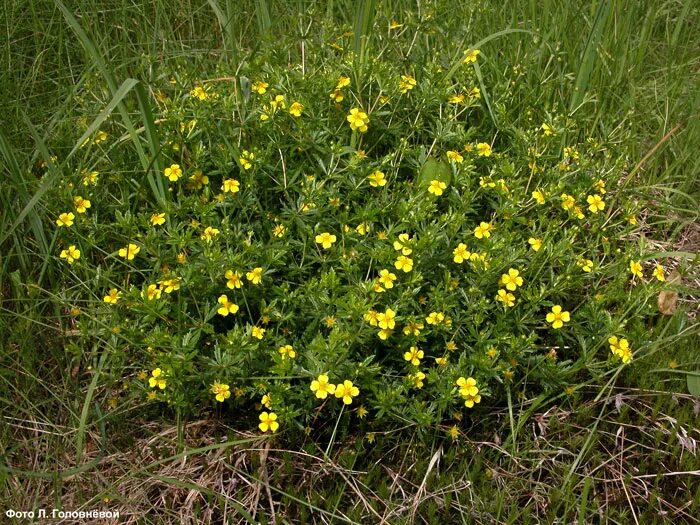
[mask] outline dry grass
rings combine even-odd
[[[177,426],[163,422],[131,423],[128,431],[116,429],[118,440],[108,444],[108,453],[100,453],[100,435],[89,435],[85,461],[100,460],[95,468],[57,479],[9,475],[3,498],[15,508],[62,508],[68,510],[119,510],[120,518],[111,523],[386,523],[434,523],[438,517],[454,516],[454,522],[501,523],[507,518],[495,503],[502,498],[540,520],[574,516],[582,503],[575,497],[588,490],[589,518],[625,515],[633,524],[649,518],[697,523],[698,502],[694,499],[700,488],[699,428],[680,423],[675,412],[700,414],[700,402],[688,395],[626,389],[598,401],[584,401],[574,410],[562,404],[531,415],[513,450],[504,449],[498,434],[488,439],[461,434],[455,441],[447,438],[432,453],[420,445],[416,435],[384,435],[371,447],[353,440],[335,444],[333,457],[324,457],[321,444],[315,447],[310,439],[303,447],[316,453],[278,448],[279,439],[271,440],[232,429],[220,421],[209,419],[189,422],[180,436]],[[52,463],[65,471],[72,463],[69,434],[47,421],[7,420],[17,446],[9,463],[14,468],[49,473],[47,457],[63,458],[63,464]],[[586,449],[586,438],[595,431],[594,446]]]

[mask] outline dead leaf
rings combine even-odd
[[[678,296],[677,292],[669,290],[663,290],[659,293],[658,300],[658,307],[660,312],[665,315],[671,315],[676,311]],[[679,272],[675,270],[668,276],[666,283],[671,284],[675,284],[680,282],[681,278]]]

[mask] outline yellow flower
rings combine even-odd
[[[215,396],[216,401],[223,402],[231,396],[230,388],[228,384],[218,383],[220,382],[216,381],[211,385],[211,391]]]
[[[153,226],[156,226],[161,225],[165,223],[165,213],[153,213],[150,218],[150,221]]]
[[[469,96],[472,98],[476,99],[480,99],[481,97],[481,93],[479,88],[477,87],[473,87],[469,92]]]
[[[384,313],[377,313],[376,317],[379,328],[386,329],[391,329],[395,328],[395,322],[396,312],[389,308],[387,308]]]
[[[460,93],[453,95],[449,97],[449,103],[454,104],[464,104],[465,100],[465,95]],[[448,153],[448,158],[449,156],[449,151]]]
[[[88,172],[84,171],[83,173],[82,171],[82,184],[85,186],[97,184],[96,183],[99,177],[99,172],[95,171]]]
[[[611,336],[608,340],[610,347],[611,352],[616,356],[621,358],[622,362],[626,364],[630,362],[632,358],[632,352],[627,339],[623,338],[618,339],[617,336]]]
[[[236,271],[230,270],[225,271],[225,277],[227,280],[226,284],[228,288],[233,289],[238,288],[238,289],[242,288],[243,283],[240,274]]]
[[[397,260],[394,265],[397,270],[402,270],[406,273],[411,271],[413,267],[413,260],[403,255],[402,255],[397,258]]]
[[[240,192],[240,182],[235,179],[224,179],[223,183],[221,188],[224,193],[229,193],[229,192],[234,194]]]
[[[163,372],[160,368],[156,368],[151,372],[151,376],[149,379],[149,384],[150,388],[158,388],[162,390],[166,388],[166,380],[164,376]]]
[[[575,207],[575,200],[573,196],[567,194],[563,194],[561,195],[562,203],[562,208],[565,210],[570,210]]]
[[[392,335],[393,331],[394,330],[388,329],[382,329],[378,332],[378,336],[382,341],[386,340]]]
[[[286,232],[286,228],[285,226],[281,224],[277,224],[273,229],[272,233],[275,237],[279,238],[283,237]]]
[[[204,88],[200,86],[197,86],[190,91],[190,95],[202,101],[206,100],[209,96],[209,95],[205,88]]]
[[[220,231],[217,229],[209,226],[205,228],[205,229],[201,236],[201,239],[208,243],[210,243],[213,239],[214,238],[220,234]]]
[[[367,322],[372,326],[377,326],[378,324],[378,318],[379,314],[378,312],[374,310],[370,310],[363,315],[363,319]]]
[[[515,296],[504,289],[499,289],[496,299],[504,304],[509,307],[513,307],[515,303]]]
[[[394,287],[393,283],[397,278],[395,274],[386,269],[380,270],[380,276],[378,280],[386,289],[390,289]]]
[[[421,331],[424,327],[423,323],[419,323],[414,321],[409,321],[403,329],[403,333],[406,335],[412,335],[418,337]]]
[[[239,158],[239,162],[245,170],[249,170],[252,166],[252,162],[255,157],[254,153],[250,152],[247,150],[243,150]]]
[[[271,100],[270,105],[273,113],[280,109],[284,109],[286,108],[285,97],[282,95],[277,95]],[[253,158],[252,156],[251,159]]]
[[[140,247],[134,244],[130,243],[125,247],[118,250],[118,255],[128,260],[133,260],[140,251]]]
[[[72,226],[75,216],[71,211],[66,213],[61,213],[55,223],[60,227],[68,227]]]
[[[535,199],[537,203],[541,205],[545,203],[545,197],[544,193],[540,190],[536,190],[531,193],[533,199]]]
[[[547,123],[543,123],[540,128],[545,136],[549,136],[553,135],[554,131],[552,127],[548,124]]]
[[[352,108],[347,116],[347,121],[349,122],[350,126],[353,131],[360,131],[362,134],[368,130],[369,117],[366,113],[357,108]]]
[[[260,340],[262,340],[266,331],[266,329],[260,327],[254,326],[253,326],[251,330],[251,336]]]
[[[386,185],[386,181],[385,174],[379,170],[376,170],[368,176],[368,178],[371,187],[382,187]]]
[[[445,314],[441,312],[431,312],[426,318],[426,322],[430,325],[437,325],[441,323],[445,320]]]
[[[460,264],[467,260],[471,257],[471,252],[467,248],[467,247],[464,243],[460,243],[453,251],[453,259],[455,263]]]
[[[411,240],[408,233],[403,233],[399,235],[398,240],[393,243],[393,246],[396,251],[401,251],[403,255],[409,255],[413,252],[408,246]]]
[[[352,398],[359,395],[359,391],[358,387],[354,386],[351,380],[346,380],[341,384],[337,384],[335,390],[335,397],[343,400],[344,404],[348,405],[352,403]]]
[[[331,245],[336,242],[337,238],[336,236],[327,232],[325,232],[320,234],[315,237],[315,241],[317,244],[321,244],[324,249],[329,249],[333,246]]]
[[[457,426],[455,425],[454,425],[449,429],[448,433],[453,440],[456,440],[459,436],[459,430]]]
[[[395,20],[391,20],[389,28],[392,30],[399,28],[403,26],[404,25],[399,23]]]
[[[78,213],[86,213],[87,209],[91,207],[91,203],[90,201],[79,196],[75,196],[73,199],[74,205]]]
[[[535,251],[539,251],[542,245],[542,239],[538,238],[534,238],[532,237],[528,239],[528,242],[533,250]]]
[[[289,111],[290,114],[295,117],[300,117],[304,108],[304,107],[301,103],[297,102],[293,102],[290,106]]]
[[[518,270],[511,268],[508,270],[508,274],[502,274],[500,281],[500,284],[505,286],[508,290],[513,291],[519,286],[522,286],[524,280],[520,276]]]
[[[192,189],[201,189],[204,185],[208,185],[209,181],[208,176],[204,175],[201,170],[195,170],[192,176],[189,177],[188,187]]]
[[[180,278],[172,278],[174,279],[169,279],[157,282],[161,288],[164,292],[169,294],[173,291],[176,291],[180,289]]]
[[[436,196],[442,195],[447,186],[444,182],[437,180],[432,180],[428,188],[428,192]]]
[[[580,258],[576,263],[584,272],[589,273],[592,271],[593,267],[593,261],[588,259],[582,258]]]
[[[603,179],[599,179],[594,183],[594,187],[598,193],[602,194],[606,194],[606,191],[605,182]]]
[[[315,396],[319,399],[326,399],[329,394],[333,394],[336,390],[336,386],[328,382],[329,380],[328,375],[322,374],[317,377],[317,379],[312,381],[310,387],[311,391],[315,393]]]
[[[76,249],[76,245],[70,245],[67,249],[62,250],[60,253],[60,258],[64,258],[69,264],[73,264],[74,261],[79,259],[81,255],[80,250]]]
[[[252,284],[257,285],[261,283],[262,275],[263,270],[262,267],[256,267],[251,271],[246,273],[246,277]]]
[[[279,352],[283,360],[287,358],[293,359],[296,357],[296,353],[291,345],[285,345],[279,348],[278,349],[278,353]]]
[[[589,205],[589,209],[592,213],[596,214],[601,211],[605,208],[605,204],[600,195],[596,194],[587,196],[587,201]]]
[[[424,386],[424,381],[426,376],[425,373],[421,372],[422,371],[417,371],[417,372],[413,374],[409,374],[408,377],[409,381],[413,382],[415,388],[420,389]]]
[[[438,366],[446,366],[448,362],[448,358],[445,356],[441,357],[439,357],[435,358],[435,361]]]
[[[258,426],[262,432],[276,432],[279,427],[279,423],[277,421],[277,415],[273,412],[262,412],[259,416],[260,422]]]
[[[405,352],[403,357],[407,361],[411,363],[412,365],[417,366],[420,364],[420,360],[424,358],[424,351],[419,349],[417,346],[411,346],[409,351]]]
[[[414,77],[410,75],[401,75],[401,80],[399,84],[400,93],[404,94],[413,89],[417,84],[417,83]]]
[[[471,377],[465,379],[464,377],[459,377],[456,382],[456,384],[459,388],[460,395],[464,397],[469,396],[476,396],[479,391],[476,380]]]
[[[329,326],[329,328],[334,326],[336,322],[336,317],[332,315],[329,316],[328,316],[324,319],[324,323],[325,323],[328,328]]]
[[[456,383],[459,388],[460,395],[464,398],[466,408],[472,408],[477,403],[481,402],[481,396],[478,389],[476,380],[470,377],[469,378],[459,377]]]
[[[104,302],[110,304],[116,304],[121,297],[121,292],[116,289],[117,288],[113,288],[109,290],[107,295],[103,298]]]
[[[491,176],[486,176],[488,177],[480,177],[479,180],[480,187],[493,188],[496,186],[496,183],[492,181]]]
[[[344,96],[342,92],[342,91],[336,89],[330,93],[330,97],[334,102],[339,103],[343,101],[344,100]]]
[[[351,82],[349,77],[344,76],[340,76],[338,79],[336,89],[339,90],[350,85]]]
[[[223,294],[218,298],[217,302],[220,306],[217,311],[218,314],[225,317],[231,314],[237,313],[239,309],[238,305],[232,302],[228,299],[227,295]]]
[[[266,82],[262,81],[255,81],[252,85],[251,90],[252,88],[252,91],[260,95],[262,95],[266,93],[269,86],[270,85]]]
[[[107,140],[108,135],[106,132],[102,131],[98,131],[95,136],[94,141],[95,144],[98,144]],[[52,157],[52,158],[55,162],[56,159]]]
[[[640,262],[641,261],[630,261],[629,265],[632,275],[637,277],[641,279],[642,277],[643,279],[642,266]]]
[[[474,234],[477,239],[486,238],[490,238],[491,232],[495,228],[490,223],[486,222],[481,222],[479,226],[474,229]]]
[[[368,230],[368,225],[365,223],[360,223],[357,227],[356,225],[355,231],[360,235],[366,235],[366,234]]]
[[[457,151],[449,150],[446,154],[449,160],[450,160],[456,163],[462,163],[464,159],[462,155],[458,152]]]
[[[157,299],[160,299],[162,292],[160,288],[155,284],[149,284],[146,290],[141,292],[141,296],[147,300],[150,301]]]
[[[550,313],[547,313],[546,317],[546,321],[552,324],[552,328],[557,329],[562,327],[565,322],[570,322],[570,314],[566,311],[562,311],[562,307],[559,305],[554,305]]]
[[[359,406],[356,411],[358,416],[360,419],[364,419],[368,413],[368,410],[363,406]]]
[[[665,281],[665,277],[664,270],[663,266],[659,264],[656,264],[655,268],[653,271],[653,275],[657,280],[662,282]],[[79,251],[78,254],[79,256]]]
[[[173,164],[169,167],[165,168],[164,175],[172,182],[176,182],[182,175],[182,170],[178,164]]]
[[[452,352],[456,350],[457,350],[457,346],[455,342],[454,341],[450,341],[446,343],[446,350]]]
[[[492,150],[491,146],[487,143],[481,142],[483,143],[478,143],[476,147],[477,149],[477,154],[480,156],[488,157],[492,155]]]
[[[477,57],[480,53],[479,49],[471,49],[464,51],[464,57],[463,62],[464,64],[476,62],[477,58]]]
[[[328,376],[324,374],[320,374],[315,380],[311,381],[311,391],[315,393],[318,399],[324,399],[335,392],[335,385],[328,382]]]

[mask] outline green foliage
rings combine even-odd
[[[338,418],[345,403],[360,417],[378,417],[390,427],[410,423],[426,430],[452,417],[461,404],[478,413],[504,403],[508,391],[523,396],[555,396],[584,382],[597,382],[651,346],[645,334],[655,315],[651,303],[660,287],[651,276],[652,264],[634,267],[639,261],[656,257],[642,243],[629,241],[645,202],[622,185],[620,174],[630,170],[625,155],[611,155],[610,138],[585,135],[574,117],[554,114],[537,105],[525,107],[526,119],[513,119],[510,109],[522,95],[515,74],[491,78],[489,87],[504,127],[495,130],[476,83],[479,55],[466,48],[463,64],[446,79],[443,72],[452,57],[438,54],[419,71],[404,68],[389,54],[368,64],[360,78],[348,67],[345,53],[332,51],[307,59],[307,69],[273,67],[277,44],[262,48],[260,58],[239,68],[237,78],[223,64],[209,75],[185,67],[163,68],[150,86],[151,100],[138,99],[150,143],[153,159],[148,161],[130,120],[104,121],[135,84],[124,84],[103,111],[97,93],[114,93],[115,83],[109,76],[88,80],[93,97],[78,91],[75,117],[86,124],[63,134],[80,147],[65,154],[60,143],[52,147],[63,178],[43,203],[48,214],[59,222],[62,213],[74,213],[76,223],[56,229],[56,260],[66,269],[62,307],[81,311],[76,321],[81,337],[76,344],[109,356],[104,378],[109,384],[130,383],[129,395],[163,402],[182,415],[192,415],[213,403],[256,422],[255,409],[274,411],[286,429],[313,427],[318,419]],[[323,374],[331,383],[329,398],[309,387]],[[100,133],[82,116],[102,111],[96,122],[105,121]],[[631,342],[631,349],[607,341],[611,336]],[[146,188],[167,187],[163,198]],[[70,245],[81,254],[70,261]]]

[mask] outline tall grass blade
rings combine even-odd
[[[355,67],[356,73],[359,77],[367,62],[369,48],[369,44],[374,17],[376,10],[376,0],[359,0],[356,5],[355,17],[353,30],[354,34],[353,46]]]
[[[62,13],[67,22],[78,38],[81,44],[90,57],[108,85],[110,91],[113,97],[117,93],[118,89],[116,81],[112,73],[105,60],[91,40],[71,12],[66,7],[61,0],[53,0]],[[149,173],[152,163],[146,155],[141,144],[135,127],[131,120],[127,109],[122,100],[117,105],[120,115],[136,149],[139,158],[145,172]],[[155,192],[155,196],[159,203],[163,203],[163,196]]]
[[[262,39],[269,37],[272,24],[267,0],[256,0],[256,6],[255,13],[259,36]]]
[[[472,46],[467,49],[478,49],[487,43],[499,37],[514,33],[523,33],[534,34],[532,31],[520,29],[506,29],[491,34],[477,42]],[[457,59],[453,61],[453,63],[451,67],[445,75],[444,80],[446,82],[452,78],[461,65],[463,60],[462,51],[461,49]]]
[[[611,4],[609,0],[604,0],[599,3],[591,30],[582,55],[569,108],[570,114],[573,114],[583,101],[588,87],[592,72],[595,66],[598,50],[608,18]]]
[[[111,114],[117,106],[121,103],[124,98],[138,83],[136,79],[129,78],[123,82],[114,94],[112,99],[108,104],[98,115],[88,127],[69,153],[66,158],[67,159],[71,158],[81,147],[85,140],[89,138],[94,132],[98,130],[101,125]]]
[[[19,163],[9,142],[0,129],[0,152],[4,161],[4,167],[9,176],[9,191],[2,191],[2,202],[5,213],[1,222],[3,236],[0,240],[0,246],[12,234],[21,222],[17,217],[12,217],[12,210],[16,210],[16,201],[19,200],[20,205],[26,206],[30,199],[24,174],[21,169]],[[49,257],[49,246],[41,218],[36,210],[32,206],[27,212],[30,227],[43,257]],[[15,251],[22,260],[23,267],[27,267],[28,263],[19,245],[15,245]],[[16,243],[25,241],[21,236],[15,236]],[[8,224],[11,220],[13,225]]]

